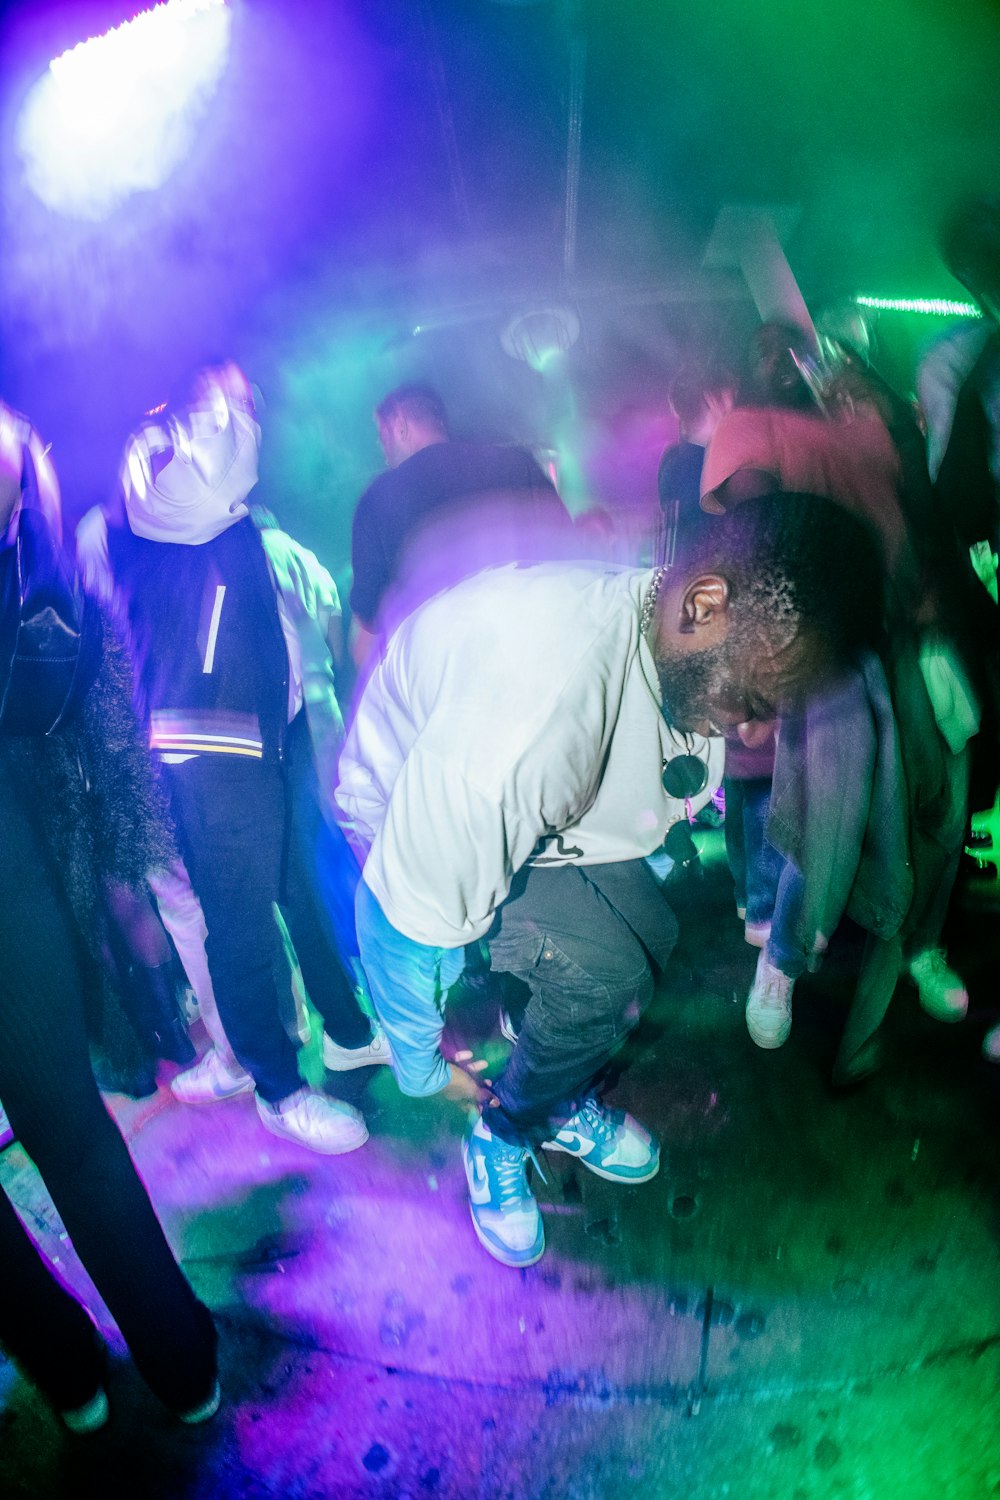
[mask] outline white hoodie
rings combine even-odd
[[[146,420],[130,438],[123,461],[121,483],[129,525],[134,534],[154,541],[197,545],[210,541],[248,514],[246,500],[257,481],[261,430],[252,413],[220,393],[214,406],[167,417],[164,421]]]

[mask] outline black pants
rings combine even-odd
[[[283,1099],[301,1086],[296,1050],[282,1022],[275,977],[278,936],[272,905],[282,904],[308,995],[333,1039],[345,1046],[361,1046],[370,1039],[370,1024],[360,1009],[319,913],[302,840],[291,837],[296,798],[291,800],[285,773],[280,766],[244,758],[205,755],[165,768],[184,859],[207,924],[206,952],[220,1019],[238,1062],[252,1075],[260,1096],[271,1103]]]
[[[665,965],[676,938],[676,921],[643,860],[597,867],[523,868],[515,879],[488,940],[492,967],[525,982],[531,995],[518,1029],[518,1041],[494,1089],[500,1105],[485,1112],[493,1132],[511,1141],[537,1144],[551,1133],[552,1124],[568,1118],[597,1083],[609,1061],[638,1022],[654,991],[650,957],[659,968]]]
[[[0,825],[4,835],[0,868],[0,1095],[16,1135],[36,1166],[78,1256],[114,1318],[142,1376],[161,1399],[179,1410],[196,1404],[208,1396],[215,1373],[215,1332],[208,1310],[197,1300],[173,1255],[120,1132],[105,1107],[92,1076],[84,1017],[79,941],[30,807],[18,794],[0,745]],[[102,1369],[91,1325],[76,1300],[57,1280],[5,1196],[0,1196],[0,1341],[57,1406],[67,1409],[93,1396]]]

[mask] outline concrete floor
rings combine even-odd
[[[144,1497],[387,1497],[419,1500],[648,1500],[964,1500],[1000,1494],[1000,1296],[996,1151],[1000,1071],[979,1058],[981,1036],[1000,1014],[995,972],[1000,945],[1000,906],[964,871],[951,922],[952,955],[969,983],[973,1007],[963,1025],[943,1027],[923,1015],[910,988],[901,985],[889,1016],[890,1055],[884,1072],[846,1093],[828,1085],[855,949],[842,934],[821,974],[799,984],[792,1040],[777,1054],[758,1051],[746,1034],[741,1005],[755,962],[734,915],[719,831],[702,833],[704,874],[672,892],[683,933],[668,980],[634,1040],[616,1097],[660,1134],[669,1161],[651,1185],[624,1191],[591,1176],[566,1157],[549,1157],[539,1192],[549,1246],[541,1263],[520,1273],[496,1265],[476,1243],[468,1219],[458,1147],[462,1121],[452,1105],[403,1100],[386,1068],[326,1080],[365,1109],[371,1142],[348,1157],[324,1159],[265,1134],[247,1097],[201,1109],[179,1106],[165,1087],[145,1102],[109,1096],[177,1253],[219,1322],[225,1405],[207,1428],[184,1430],[164,1413],[122,1356],[114,1361],[110,1426],[89,1439],[67,1437],[28,1386],[0,1360],[0,1493],[5,1500],[98,1493]],[[0,1156],[1,1178],[71,1282],[87,1283],[18,1144]],[[114,1348],[123,1353],[107,1314],[96,1304]]]

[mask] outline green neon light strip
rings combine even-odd
[[[982,313],[974,303],[942,299],[896,299],[858,295],[852,298],[857,305],[879,310],[909,312],[933,316],[962,316],[972,318],[982,318]]]

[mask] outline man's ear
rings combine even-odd
[[[692,633],[696,630],[711,625],[727,613],[729,602],[729,586],[726,580],[717,575],[702,575],[688,584],[681,600],[680,633]]]

